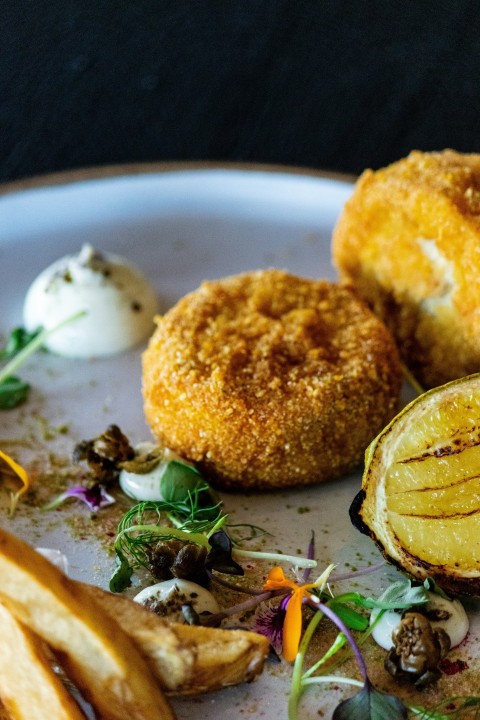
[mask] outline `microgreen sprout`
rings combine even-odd
[[[68,317],[49,329],[39,329],[32,333],[28,333],[22,328],[14,328],[6,345],[0,354],[0,359],[11,359],[0,371],[0,409],[12,409],[26,400],[31,386],[14,375],[17,370],[30,356],[44,345],[45,341],[50,335],[85,315],[85,311],[80,311]]]
[[[132,507],[120,521],[114,546],[117,558],[117,564],[110,583],[110,589],[120,591],[130,583],[131,574],[136,567],[150,568],[152,550],[157,542],[175,540],[196,544],[207,549],[205,569],[215,569],[222,573],[243,574],[243,570],[233,557],[273,561],[277,563],[289,563],[298,568],[314,568],[317,564],[314,559],[276,553],[249,550],[238,546],[238,539],[232,539],[229,534],[228,515],[222,511],[222,503],[217,499],[210,486],[196,469],[177,460],[172,460],[167,465],[161,479],[161,493],[163,500],[141,502]],[[246,526],[251,534],[242,541],[258,537],[266,532],[256,526],[235,524],[230,527],[237,529]]]
[[[234,554],[240,557],[262,560],[267,560],[279,563],[287,563],[292,565],[297,568],[313,568],[317,567],[317,561],[315,560],[281,553],[277,553],[257,551],[252,551],[238,548],[234,548]]]
[[[409,709],[413,715],[421,720],[459,720],[463,718],[470,720],[480,717],[480,696],[455,696],[444,699],[432,708],[426,708],[419,706],[410,706]]]

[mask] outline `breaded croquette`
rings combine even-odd
[[[428,388],[480,370],[480,155],[446,151],[429,153],[412,152],[408,157],[376,172],[368,170],[363,173],[335,228],[333,240],[333,256],[341,278],[358,292],[384,321],[396,339],[405,363],[420,383]]]
[[[361,462],[366,446],[397,410],[402,371],[394,341],[382,322],[348,289],[326,281],[307,280],[273,269],[242,274],[204,283],[197,290],[185,296],[157,322],[157,328],[143,357],[143,387],[146,418],[159,442],[192,461],[219,487],[234,489],[266,489],[318,483],[342,475]]]

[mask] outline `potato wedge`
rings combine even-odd
[[[270,648],[267,638],[259,634],[243,630],[232,630],[176,624],[175,631],[180,640],[187,645],[196,649],[196,659],[193,672],[186,683],[176,691],[184,695],[217,690],[228,686],[251,681],[261,672]]]
[[[104,720],[171,720],[175,717],[168,702],[134,643],[113,618],[85,590],[83,585],[69,579],[57,568],[23,541],[0,528],[0,598],[10,611],[53,649],[65,671]]]
[[[174,694],[197,694],[220,689],[227,686],[250,681],[261,672],[269,650],[268,640],[263,636],[253,632],[242,630],[230,630],[170,623],[127,597],[115,595],[93,586],[84,586],[86,590],[108,613],[112,615],[137,644],[163,689]]]
[[[4,716],[8,714],[12,720],[71,720],[85,720],[85,716],[53,670],[48,655],[45,651],[43,642],[27,628],[17,621],[7,608],[0,603],[0,697],[5,709]]]

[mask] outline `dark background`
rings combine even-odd
[[[416,149],[450,148],[480,152],[480,3],[476,0],[424,1],[254,0],[0,0],[0,182],[61,170],[120,163],[171,160],[200,160],[278,163],[358,173],[365,167],[380,167]]]

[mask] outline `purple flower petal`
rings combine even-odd
[[[265,636],[269,639],[271,645],[277,654],[280,655],[282,651],[283,631],[283,626],[285,617],[286,607],[291,596],[287,594],[278,605],[267,605],[261,608],[257,613],[254,625],[254,631]]]
[[[312,531],[311,538],[308,546],[307,553],[307,559],[313,559],[315,554],[315,536],[314,531]],[[305,568],[303,575],[303,584],[306,584],[308,582],[311,572],[311,568]]]
[[[60,495],[48,505],[44,508],[47,510],[55,509],[57,507],[67,499],[71,497],[76,498],[86,503],[92,512],[98,510],[111,504],[115,503],[115,499],[107,493],[104,486],[99,483],[90,488],[80,485],[74,486]]]

